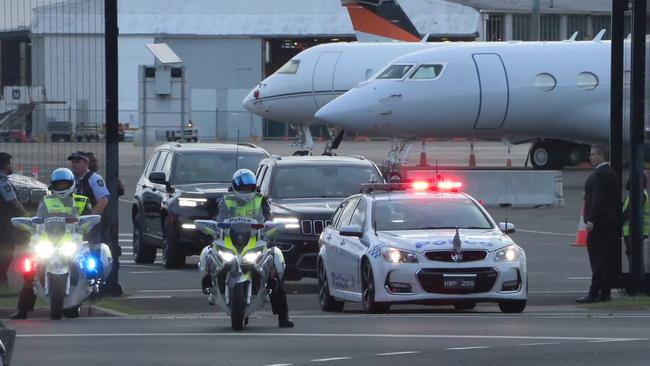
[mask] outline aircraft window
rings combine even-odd
[[[440,75],[444,65],[436,64],[434,65],[420,65],[416,70],[409,78],[418,80],[429,79],[434,79]]]
[[[594,74],[590,72],[583,72],[577,75],[577,83],[580,88],[584,90],[592,90],[596,88],[598,86],[599,82],[598,77]]]
[[[291,60],[288,62],[279,69],[276,73],[281,74],[296,74],[298,70],[300,62],[300,60]]]
[[[546,73],[541,73],[535,76],[535,86],[538,90],[546,92],[553,90],[557,86],[557,82],[554,76],[550,74]]]
[[[414,65],[391,65],[382,72],[377,77],[377,79],[402,79]]]

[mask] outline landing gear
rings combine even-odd
[[[314,145],[312,135],[310,129],[308,125],[299,124],[298,126],[290,125],[298,131],[297,137],[297,141],[291,145],[298,147],[298,150],[293,153],[294,156],[310,156]]]
[[[397,180],[401,179],[401,169],[403,165],[405,165],[408,156],[413,146],[413,140],[401,140],[392,143],[391,148],[388,154],[388,160],[384,161],[384,165],[388,170],[385,175],[390,183],[391,180]]]
[[[334,135],[332,130],[328,129],[328,131],[330,134],[330,141],[328,141],[325,147],[324,151],[322,155],[327,156],[333,156],[337,155],[332,151],[339,147],[345,134],[345,130],[340,130],[335,134]]]
[[[589,150],[589,145],[579,144],[562,141],[552,140],[534,142],[529,152],[529,156],[531,163],[535,169],[542,170],[559,170],[568,165],[575,165],[588,160]]]

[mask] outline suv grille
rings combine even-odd
[[[301,225],[302,233],[305,235],[320,235],[326,226],[331,224],[331,220],[302,220]]]
[[[426,252],[425,255],[431,261],[459,263],[466,262],[479,261],[485,259],[487,255],[487,252],[483,250],[468,250],[466,251],[461,251],[461,256],[455,256],[456,252],[452,251],[434,251]]]

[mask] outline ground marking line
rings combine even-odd
[[[485,349],[492,348],[489,346],[475,346],[473,347],[462,347],[446,348],[446,350],[466,350],[481,349]]]
[[[530,343],[518,344],[518,346],[535,346],[552,345],[558,345],[562,343],[554,342],[541,342],[539,343]]]
[[[561,236],[574,237],[577,235],[573,234],[561,233],[553,232],[541,231],[529,230],[521,229],[517,228],[516,230],[519,232],[532,233],[536,234],[553,235]]]
[[[149,289],[145,289],[143,290],[137,290],[137,292],[146,293],[166,292],[201,292],[201,290],[199,289],[165,289],[157,290]]]
[[[342,360],[347,360],[352,358],[350,357],[336,357],[332,358],[328,358],[318,359],[309,360],[312,362],[324,362]]]
[[[169,273],[174,274],[172,273],[177,273],[180,271],[165,271],[162,270],[158,271],[143,271],[129,272],[126,273],[130,274],[160,274]]]
[[[107,337],[202,337],[210,336],[217,337],[302,337],[325,338],[401,338],[405,339],[409,338],[418,339],[500,339],[511,340],[515,339],[546,340],[587,341],[608,340],[612,341],[617,340],[621,341],[648,340],[648,338],[609,338],[587,337],[532,336],[516,336],[494,335],[449,335],[415,334],[347,334],[325,333],[78,333],[60,334],[37,333],[18,335],[16,337],[33,338],[64,337],[74,338],[79,337],[94,337],[98,338]]]
[[[606,339],[602,340],[596,340],[588,341],[588,343],[601,343],[620,342],[625,342],[638,341],[642,341],[645,339]]]
[[[272,364],[270,365],[264,365],[267,366],[291,366],[294,364]]]
[[[143,265],[127,264],[123,264],[123,261],[120,261],[120,267],[137,268],[145,268],[149,269],[152,267],[150,266]]]
[[[568,277],[565,279],[572,280],[589,280],[593,277],[588,277],[584,276],[586,277]]]
[[[396,352],[384,353],[379,353],[375,355],[377,356],[385,356],[400,355],[413,354],[417,354],[421,352],[419,351],[404,351],[400,352]]]
[[[173,297],[169,295],[161,295],[159,296],[129,296],[125,297],[126,300],[143,299],[170,299]]]

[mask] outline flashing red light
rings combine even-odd
[[[253,96],[256,98],[254,99],[259,99],[260,95],[260,93],[259,89],[256,88],[253,93]]]
[[[412,183],[412,189],[418,191],[424,191],[429,189],[429,183],[425,181],[416,181]]]
[[[23,272],[26,274],[32,273],[33,272],[35,268],[35,264],[33,259],[28,257],[23,259]]]
[[[442,182],[438,182],[438,189],[441,190],[454,190],[462,188],[462,184],[461,182],[441,181]]]

